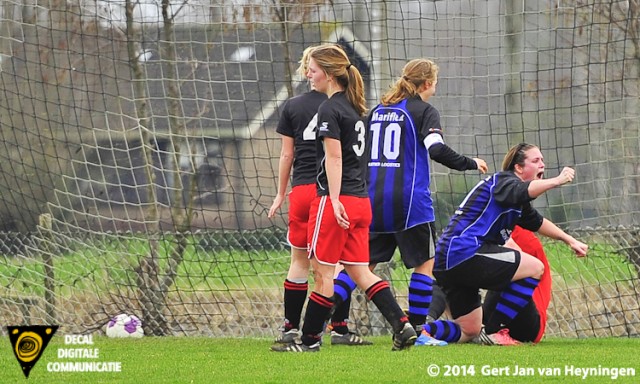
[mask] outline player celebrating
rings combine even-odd
[[[315,287],[308,300],[302,332],[301,342],[274,346],[271,350],[283,352],[311,352],[320,350],[320,340],[325,321],[334,303],[334,290],[333,273],[338,262],[343,264],[347,272],[392,325],[394,331],[393,350],[409,348],[418,336],[396,301],[387,282],[382,280],[369,270],[368,236],[371,219],[371,210],[366,187],[366,168],[362,161],[365,150],[365,125],[361,119],[366,110],[362,77],[357,68],[352,65],[343,49],[336,45],[326,44],[311,51],[308,76],[317,91],[325,93],[329,98],[318,109],[317,167],[317,196],[312,205],[309,224],[309,254],[315,275]]]
[[[310,206],[316,195],[315,189],[316,169],[315,145],[317,114],[318,106],[327,99],[326,94],[311,90],[286,101],[276,130],[282,137],[282,146],[278,169],[278,191],[269,210],[268,217],[273,218],[284,201],[292,167],[293,167],[292,188],[289,198],[288,234],[287,239],[291,249],[291,261],[284,285],[284,310],[285,320],[276,339],[277,343],[289,343],[300,337],[300,323],[302,310],[307,297],[310,262],[307,256],[307,228]],[[348,316],[350,307],[350,297],[334,312],[334,325],[331,338],[332,344],[361,345],[370,345],[370,342],[349,331],[345,320]],[[308,68],[309,54],[314,47],[308,47],[303,53],[298,70],[299,75],[306,77]]]
[[[509,334],[509,326],[514,319],[530,301],[544,271],[544,264],[532,255],[504,246],[516,224],[524,228],[564,242],[580,257],[586,255],[588,246],[569,235],[547,219],[543,218],[531,205],[531,201],[549,190],[571,182],[576,174],[572,168],[565,167],[558,176],[550,179],[543,179],[545,167],[540,149],[534,145],[522,143],[511,148],[504,159],[501,172],[485,178],[470,191],[456,211],[436,246],[434,274],[445,293],[453,321],[439,320],[425,325],[424,329],[436,338],[450,342],[466,342],[480,334],[482,328],[483,316],[479,292],[480,288],[501,292],[494,311],[484,324],[486,336],[493,344],[504,345],[519,344]]]

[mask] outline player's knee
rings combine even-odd
[[[482,328],[482,324],[481,323],[477,323],[475,324],[458,324],[460,325],[461,333],[460,342],[463,342],[468,341],[480,334]]]
[[[536,261],[534,269],[534,274],[532,277],[539,279],[541,278],[545,270],[544,264],[539,260],[537,259],[535,259]]]
[[[539,279],[541,278],[545,270],[544,265],[540,260],[532,256],[527,254],[523,254],[523,257],[521,267],[521,273],[519,278],[530,277],[534,278]]]

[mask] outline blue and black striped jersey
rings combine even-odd
[[[439,112],[435,108],[418,97],[413,97],[390,106],[378,105],[369,113],[368,124],[367,152],[369,152],[368,169],[368,191],[372,206],[373,218],[370,231],[384,233],[397,232],[421,224],[434,221],[435,217],[430,188],[430,158],[425,137],[430,136],[429,142],[442,142]]]
[[[474,256],[479,248],[484,244],[492,244],[503,245],[509,238],[516,224],[524,228],[536,232],[542,224],[543,218],[531,205],[533,198],[529,197],[528,188],[531,181],[523,181],[511,171],[503,171],[488,177],[479,182],[467,195],[453,215],[448,225],[437,242],[434,269],[439,270],[448,270]]]
[[[315,144],[317,125],[317,114],[318,108],[327,98],[325,94],[315,91],[311,91],[291,98],[286,101],[283,107],[282,114],[277,127],[276,132],[294,139],[294,158],[292,180],[292,187],[299,185],[315,183],[317,171],[316,166]]]

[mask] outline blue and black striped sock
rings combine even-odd
[[[433,280],[430,276],[414,272],[411,276],[408,289],[408,305],[409,303],[408,313],[409,319],[412,325],[417,326],[425,323],[429,310],[432,299],[433,287]]]
[[[499,298],[494,312],[489,317],[489,319],[485,325],[485,330],[487,334],[492,334],[507,326],[529,302],[532,298],[533,293],[539,282],[539,279],[528,277],[520,280],[512,281],[506,289],[502,291]]]
[[[334,280],[334,298],[336,305],[340,305],[341,302],[346,302],[351,295],[353,291],[356,287],[356,284],[349,276],[346,271],[342,270]]]
[[[448,320],[438,320],[424,325],[423,328],[425,330],[434,338],[451,343],[459,341],[461,334],[461,330],[460,326],[456,323],[452,321]]]

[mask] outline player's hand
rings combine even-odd
[[[276,195],[272,204],[272,205],[269,210],[268,215],[269,218],[273,218],[275,216],[275,212],[280,208],[283,203],[284,199],[284,195]]]
[[[486,163],[483,159],[478,158],[474,158],[472,159],[476,162],[477,168],[482,174],[486,173],[488,171],[488,167]]]
[[[335,217],[339,226],[344,229],[348,229],[350,225],[348,216],[344,207],[342,203],[338,200],[332,201],[332,204]]]
[[[575,170],[569,167],[564,167],[560,174],[556,177],[557,182],[558,180],[558,185],[563,185],[567,183],[569,183],[574,179],[575,175]]]
[[[577,257],[585,257],[587,254],[588,249],[588,245],[577,240],[573,239],[569,244],[572,250],[576,253]]]

